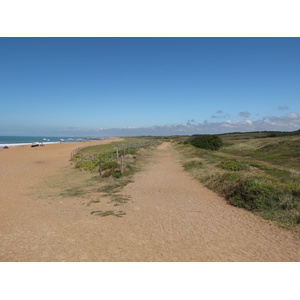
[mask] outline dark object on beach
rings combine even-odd
[[[8,146],[4,146],[3,149],[9,149],[9,147]]]
[[[34,143],[30,146],[33,147],[38,147],[40,145],[38,143]]]

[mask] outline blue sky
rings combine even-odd
[[[300,128],[300,38],[189,38],[0,38],[0,100],[1,106],[0,135],[46,135],[97,136],[118,135],[220,133],[238,131],[273,130],[296,130]]]

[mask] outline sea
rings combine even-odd
[[[0,136],[0,148],[2,148],[6,146],[10,147],[14,146],[27,145],[31,145],[34,143],[52,144],[61,143],[69,143],[73,142],[90,141],[94,140],[96,139],[81,137],[53,137],[33,136]]]

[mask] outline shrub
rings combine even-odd
[[[119,167],[119,166],[118,162],[114,161],[106,161],[108,162],[104,162],[102,165],[102,170],[110,169]]]
[[[76,163],[75,168],[83,169],[87,171],[93,171],[96,167],[99,164],[95,161],[80,161]]]
[[[229,161],[224,161],[219,164],[218,167],[219,167],[225,170],[232,171],[241,171],[243,169],[243,165],[240,163],[236,161],[232,160],[227,160]]]
[[[187,144],[188,143],[198,148],[200,148],[208,150],[219,150],[223,145],[223,143],[220,137],[216,135],[200,135],[198,136],[193,136],[187,140]]]
[[[111,174],[113,178],[121,178],[123,176],[120,170],[116,170],[111,173]]]
[[[278,202],[278,192],[273,184],[269,183],[259,182],[258,180],[251,178],[244,180],[238,180],[238,181],[230,193],[226,197],[230,203],[236,206],[245,208],[251,210],[258,210],[271,209],[274,204]]]

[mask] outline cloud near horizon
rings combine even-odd
[[[202,123],[189,122],[176,125],[159,125],[148,127],[135,127],[113,128],[103,128],[87,130],[76,128],[66,130],[69,136],[77,134],[80,132],[87,136],[132,136],[151,135],[155,136],[180,135],[205,134],[216,134],[234,132],[265,131],[294,131],[300,129],[300,116],[296,113],[291,113],[286,115],[278,117],[276,116],[266,117],[262,119],[253,121],[248,119],[240,120],[228,120],[220,122],[211,122],[205,121]]]
[[[300,117],[298,113],[293,112],[282,116],[273,116],[267,117],[257,120],[244,119],[240,120],[232,120],[228,119],[224,121],[214,122],[210,122],[206,120],[202,123],[198,123],[194,120],[188,120],[188,122],[180,124],[172,124],[158,125],[147,127],[134,127],[112,128],[88,128],[76,127],[54,128],[41,128],[37,131],[24,128],[21,129],[15,128],[9,133],[7,132],[3,134],[0,129],[0,135],[25,135],[48,136],[91,137],[125,136],[143,136],[150,135],[157,136],[180,135],[207,134],[217,134],[235,132],[268,131],[294,131],[300,129]]]

